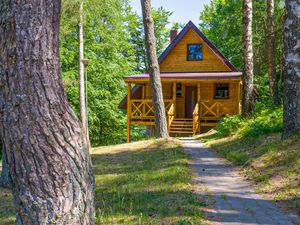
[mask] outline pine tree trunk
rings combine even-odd
[[[80,118],[84,132],[87,136],[87,118],[85,96],[85,90],[84,77],[85,79],[84,70],[84,64],[82,60],[84,59],[84,51],[83,24],[83,1],[80,1],[79,6],[79,12],[78,31],[78,66],[79,64],[78,71],[79,90],[80,110]]]
[[[243,80],[243,91],[242,112],[243,116],[247,118],[253,116],[254,110],[253,86],[253,59],[252,36],[252,0],[243,0],[243,16],[242,20],[243,26],[243,34],[242,38],[243,46],[243,59],[244,63]]]
[[[1,187],[10,189],[11,187],[11,183],[9,174],[8,169],[7,159],[5,146],[3,143],[2,148],[2,169],[0,181],[0,185]]]
[[[278,83],[276,78],[275,57],[276,52],[275,41],[275,30],[274,32],[275,27],[274,8],[274,0],[267,0],[267,29],[268,35],[267,48],[268,66],[269,82],[269,86],[271,98],[273,105],[279,105],[280,103],[279,95],[278,90]]]
[[[154,107],[155,121],[156,130],[158,137],[169,137],[168,132],[165,107],[163,98],[162,87],[161,83],[159,66],[156,53],[156,44],[154,32],[154,22],[152,17],[151,0],[141,0],[143,16],[145,35],[145,40],[147,53],[150,81],[151,88]]]
[[[5,144],[11,180],[17,219],[16,224],[20,225],[51,224],[78,224],[87,225],[94,224],[94,196],[93,189],[94,183],[91,162],[86,139],[82,131],[80,123],[68,102],[61,81],[59,53],[59,35],[60,0],[46,1],[21,0],[2,1],[0,6],[0,104],[1,128]]]
[[[285,3],[286,12],[285,19],[284,42],[283,57],[283,103],[284,107],[283,130],[283,137],[285,138],[291,135],[296,134],[300,134],[300,4],[299,0],[286,0]]]

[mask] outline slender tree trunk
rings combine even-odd
[[[146,45],[147,55],[149,70],[150,82],[154,107],[155,120],[156,130],[158,137],[169,137],[168,132],[165,107],[163,98],[162,87],[161,83],[159,66],[156,53],[156,44],[154,32],[154,22],[152,17],[151,0],[141,0],[143,16],[145,35],[145,41]]]
[[[5,146],[3,143],[2,148],[2,171],[0,181],[0,186],[4,188],[11,188],[11,182],[8,170],[7,158]]]
[[[85,79],[84,70],[84,65],[83,61],[84,57],[84,47],[83,26],[83,0],[81,0],[79,4],[79,11],[78,32],[78,72],[79,90],[80,110],[80,118],[82,125],[84,131],[86,135],[88,141],[87,122],[87,114],[86,110],[85,93],[85,84],[84,77]]]
[[[10,0],[0,2],[0,104],[1,128],[5,144],[11,180],[17,219],[16,224],[20,225],[51,224],[78,224],[87,225],[94,224],[94,196],[93,191],[94,183],[91,162],[86,139],[82,131],[80,123],[68,102],[64,91],[61,79],[61,70],[59,56],[59,36],[60,0],[45,1],[23,0]]]
[[[291,135],[296,134],[300,135],[300,4],[299,0],[285,0],[285,6],[286,10],[285,17],[284,43],[283,56],[283,104],[284,108],[283,125],[283,137],[285,138]]]
[[[267,48],[268,66],[269,82],[269,86],[271,98],[273,105],[279,105],[280,103],[279,95],[278,90],[278,84],[276,76],[275,59],[276,50],[275,47],[275,30],[274,5],[274,0],[267,0],[267,29],[268,35]]]
[[[242,20],[243,26],[243,59],[244,63],[243,80],[243,94],[242,109],[242,113],[244,117],[249,117],[253,116],[254,110],[253,86],[253,59],[252,36],[252,0],[243,0],[243,16]]]

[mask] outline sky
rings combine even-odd
[[[204,4],[208,4],[211,0],[152,0],[152,6],[155,8],[162,6],[166,9],[170,11],[173,11],[173,15],[169,18],[172,23],[175,22],[179,22],[183,24],[185,24],[190,20],[196,24],[197,25],[198,25],[200,21],[199,19],[200,13],[204,8]],[[131,0],[131,4],[134,10],[135,11],[137,11],[141,16],[141,5],[140,0]]]

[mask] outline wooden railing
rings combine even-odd
[[[170,133],[170,128],[173,121],[175,117],[175,104],[176,103],[172,102],[170,107],[168,111],[167,112],[167,117],[168,129]]]
[[[194,135],[196,134],[199,128],[199,103],[197,103],[194,109],[193,114],[193,131]]]
[[[131,120],[143,120],[154,121],[154,107],[152,99],[134,99],[130,100],[131,109],[130,110],[130,116]],[[173,106],[173,110],[175,108],[173,105],[174,105],[174,101],[172,100],[164,100],[166,112],[169,112],[170,108]]]
[[[235,110],[236,101],[222,101],[214,100],[212,101],[201,101],[200,106],[200,118],[203,119],[219,119],[223,116],[227,115],[228,114],[234,114],[236,113],[232,110]]]

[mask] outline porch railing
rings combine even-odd
[[[193,134],[195,135],[197,132],[199,128],[199,103],[197,103],[194,109],[193,114]]]
[[[170,107],[168,111],[167,112],[167,117],[168,129],[170,133],[170,128],[173,121],[175,117],[175,104],[176,103],[172,102]]]
[[[228,114],[235,114],[239,112],[234,112],[235,110],[236,101],[222,101],[214,100],[212,101],[201,101],[200,106],[200,118],[203,119],[219,119],[223,116],[227,115]]]
[[[130,116],[131,120],[145,120],[154,121],[154,107],[152,99],[134,99],[130,100],[131,109],[130,110]],[[167,114],[172,106],[173,110],[175,109],[174,102],[173,100],[166,100],[164,101],[165,105],[165,107]]]

